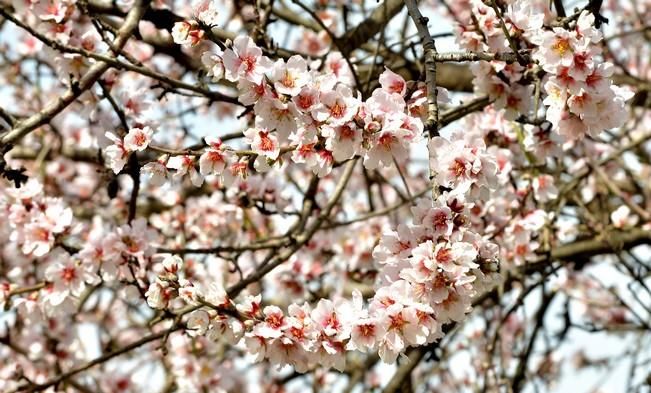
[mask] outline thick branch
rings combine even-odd
[[[427,27],[428,19],[422,15],[415,0],[410,0],[405,2],[409,13],[416,26],[424,49],[425,67],[427,89],[428,107],[428,116],[425,127],[431,137],[438,135],[439,129],[439,110],[437,100],[436,67],[436,59],[437,53],[434,39],[431,36]]]
[[[399,0],[386,0],[384,4],[378,5],[373,11],[370,16],[356,27],[337,40],[342,44],[337,46],[342,48],[344,57],[347,57],[353,50],[357,49],[363,44],[370,40],[374,36],[383,28],[385,28],[389,21],[403,9],[404,2]]]

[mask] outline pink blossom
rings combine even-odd
[[[379,76],[379,82],[383,89],[391,93],[395,93],[401,95],[399,96],[404,96],[406,91],[406,82],[401,76],[397,74],[385,67],[385,71]]]
[[[85,288],[85,283],[96,284],[100,281],[99,276],[87,267],[93,267],[88,265],[84,266],[78,264],[76,260],[60,255],[55,262],[46,269],[44,274],[46,279],[50,282],[54,284],[54,291],[65,291],[75,296],[80,296]]]
[[[173,27],[172,32],[172,36],[176,44],[194,46],[198,44],[202,39],[204,35],[204,32],[197,23],[196,21],[192,20],[186,21],[176,22]]]
[[[199,160],[200,174],[204,176],[213,175],[221,175],[227,164],[227,155],[221,140],[218,138],[207,137],[206,140],[209,146],[204,153],[200,156]]]
[[[23,246],[22,247],[22,252],[26,254],[32,254],[37,257],[46,255],[52,248],[54,244],[55,237],[49,225],[36,223],[30,223],[25,226]]]
[[[197,20],[208,26],[213,26],[217,24],[217,18],[219,13],[217,4],[213,1],[209,0],[195,0],[192,5],[193,13]]]
[[[284,102],[276,98],[259,100],[255,105],[255,109],[258,116],[256,120],[256,125],[262,125],[269,130],[275,130],[277,134],[279,142],[286,142],[290,134],[296,131],[297,127],[297,121],[298,112],[293,102]]]
[[[534,193],[535,198],[542,203],[558,198],[558,190],[554,184],[554,178],[550,175],[541,175],[534,178],[532,182]]]
[[[245,79],[240,79],[238,82],[238,86],[239,94],[238,99],[242,104],[247,105],[253,105],[263,98],[274,98],[275,93],[273,93],[271,88],[264,80],[259,83],[254,83]]]
[[[253,328],[253,332],[257,337],[261,337],[267,339],[274,338],[278,338],[282,336],[283,330],[287,328],[287,324],[284,313],[277,306],[266,306],[263,310],[264,321],[258,324]]]
[[[276,61],[273,66],[271,79],[274,83],[274,87],[278,93],[292,96],[296,96],[300,92],[302,87],[306,85],[310,79],[307,70],[307,64],[303,58],[297,55],[294,55],[289,58],[286,63],[282,60]]]
[[[295,105],[298,111],[305,113],[309,113],[315,106],[319,104],[319,92],[314,86],[307,85],[302,88],[299,92],[292,97],[292,101]]]
[[[352,72],[348,64],[340,52],[332,51],[326,56],[325,65],[325,69],[336,78],[336,82],[337,81],[344,85],[349,86],[353,86],[355,82]]]
[[[147,304],[151,307],[155,309],[164,309],[168,307],[170,301],[176,296],[176,292],[174,288],[170,286],[169,282],[158,279],[151,284],[145,294],[147,300]]]
[[[213,78],[211,79],[216,82],[220,80],[224,77],[225,71],[224,63],[222,58],[223,52],[219,49],[217,53],[209,52],[210,51],[204,52],[201,58],[202,63],[207,70],[207,75]]]
[[[251,38],[247,36],[239,36],[234,39],[232,49],[230,47],[224,51],[223,58],[226,78],[231,81],[236,81],[242,77],[256,84],[261,84],[264,73],[271,68],[271,61],[263,55],[261,49],[257,47]]]
[[[427,333],[419,323],[419,319],[415,308],[411,307],[406,307],[401,304],[395,304],[388,307],[385,313],[381,315],[381,323],[386,327],[386,333],[380,342],[378,353],[382,360],[386,363],[393,363],[400,352],[410,345],[421,345],[425,343],[427,338]]]
[[[321,92],[321,104],[311,111],[313,117],[317,120],[323,122],[327,121],[332,125],[342,125],[351,120],[357,111],[359,101],[354,97],[350,88],[344,85],[338,85],[334,91]]]
[[[364,158],[364,166],[369,169],[374,169],[383,166],[385,167],[394,165],[394,160],[401,161],[408,155],[407,144],[407,138],[409,135],[404,129],[398,128],[396,123],[388,123],[382,130],[374,135],[371,145]]]
[[[280,148],[277,137],[266,129],[250,128],[244,132],[246,142],[250,144],[252,149],[259,154],[273,160],[277,159],[280,153]]]
[[[544,20],[544,14],[540,13],[532,2],[525,0],[517,0],[509,5],[507,14],[508,14],[510,22],[518,29],[525,32],[525,37],[539,33],[538,30],[542,28]]]
[[[44,1],[35,2],[33,8],[34,13],[43,21],[51,21],[57,23],[61,23],[66,16],[72,11],[69,7],[68,3],[58,0],[46,0]]]
[[[142,151],[146,149],[151,141],[154,131],[149,126],[145,126],[142,128],[137,127],[130,129],[128,133],[124,138],[124,148],[129,152],[138,151]]]
[[[541,36],[539,51],[534,54],[535,58],[540,61],[543,68],[546,71],[554,73],[559,66],[571,67],[574,56],[574,49],[577,45],[576,39],[570,33],[563,29],[557,27],[550,31],[544,31]]]
[[[146,89],[138,88],[140,89],[126,89],[121,92],[120,96],[122,100],[124,109],[125,115],[133,117],[137,119],[141,118],[146,111],[150,108],[153,102],[148,98]]]
[[[225,185],[229,186],[237,180],[243,180],[247,177],[249,172],[248,165],[248,160],[245,158],[240,158],[239,161],[232,162],[223,173],[223,178]]]
[[[629,207],[625,205],[622,205],[612,212],[610,216],[612,223],[615,228],[621,228],[632,227],[636,225],[640,218],[636,215],[631,214],[631,211]]]
[[[128,157],[128,152],[126,148],[122,139],[111,133],[108,132],[104,135],[110,140],[114,142],[114,143],[103,150],[106,156],[108,165],[113,171],[117,175],[123,168],[127,161]]]
[[[203,178],[201,174],[197,171],[195,165],[195,161],[193,157],[186,155],[178,155],[170,158],[167,163],[167,168],[173,169],[177,170],[172,177],[180,179],[185,175],[189,173],[192,184],[198,187],[203,183]]]
[[[146,164],[142,167],[141,172],[149,176],[149,184],[153,186],[162,186],[167,182],[169,175],[167,168],[164,161],[160,160],[155,160],[157,161],[152,161]]]
[[[335,127],[325,126],[322,129],[322,135],[329,139],[326,140],[326,148],[331,151],[334,159],[338,161],[342,161],[351,158],[355,155],[360,153],[362,146],[362,142],[363,138],[362,134],[362,130],[358,128],[354,122],[351,122]]]

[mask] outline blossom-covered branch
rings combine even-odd
[[[595,358],[578,336],[599,332],[624,350],[611,358],[629,358],[631,392],[645,384],[645,331],[649,329],[651,214],[648,90],[651,84],[647,22],[651,14],[640,1],[619,5],[587,0],[570,11],[567,2],[539,0],[431,2],[235,1],[197,0],[192,2],[0,0],[0,211],[5,225],[0,227],[0,391],[12,392],[58,391],[151,392],[322,391],[447,391],[550,390],[584,368],[615,368],[614,360]]]

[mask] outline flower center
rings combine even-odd
[[[434,214],[432,221],[434,227],[438,229],[441,228],[447,228],[448,220],[447,214],[444,212],[438,212]]]
[[[362,336],[367,337],[374,335],[375,329],[375,325],[371,324],[363,324],[358,326],[359,331]]]
[[[121,240],[127,247],[129,252],[135,252],[138,250],[138,246],[136,241],[132,238],[129,236],[123,236]]]
[[[338,101],[330,108],[331,117],[332,116],[336,118],[340,118],[343,116],[345,109],[344,105],[343,107]]]
[[[137,145],[140,146],[144,145],[146,142],[146,136],[142,133],[137,133],[135,136],[134,140]]]
[[[76,271],[74,268],[70,267],[65,267],[61,272],[61,277],[65,282],[69,283],[75,279],[76,277]]]
[[[35,237],[39,240],[44,241],[48,241],[50,235],[48,230],[44,228],[38,228],[36,231],[36,235]]]
[[[224,161],[223,156],[220,152],[216,151],[210,151],[208,154],[208,159],[213,162],[222,162]]]
[[[565,38],[558,38],[554,44],[553,43],[552,48],[559,56],[563,56],[569,49],[570,51],[570,44],[569,39]]]
[[[394,139],[393,135],[387,133],[379,137],[378,142],[378,144],[386,150],[390,150],[391,149],[391,145]]]
[[[436,256],[436,260],[440,263],[448,264],[451,260],[451,250],[447,248],[442,248],[437,252]]]
[[[305,95],[299,95],[298,100],[298,106],[303,110],[307,109],[313,105],[314,101],[313,97],[312,96],[308,94],[303,94]]]
[[[246,56],[241,59],[242,60],[242,64],[244,64],[246,74],[252,72],[255,68],[256,59],[254,57],[250,56]]]
[[[268,137],[268,132],[261,132],[263,131],[259,132],[260,140],[260,146],[261,150],[266,151],[270,151],[274,150],[274,144],[272,140]]]
[[[401,329],[406,323],[406,322],[403,317],[402,313],[397,313],[397,314],[390,316],[390,328],[393,329]]]
[[[286,72],[284,77],[281,81],[282,84],[286,87],[291,88],[295,87],[295,80],[289,72]]]
[[[459,177],[463,176],[466,171],[466,164],[462,159],[458,158],[454,160],[450,166],[450,170],[454,176]]]
[[[283,321],[283,316],[279,314],[272,314],[268,316],[267,317],[265,321],[265,322],[273,328],[275,329],[279,329],[282,325]]]

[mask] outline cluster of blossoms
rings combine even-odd
[[[385,232],[371,256],[382,267],[377,276],[375,294],[365,301],[359,291],[353,290],[353,299],[320,299],[317,303],[289,304],[286,312],[274,305],[263,306],[261,296],[246,295],[232,300],[222,287],[214,283],[200,285],[185,276],[182,259],[170,255],[162,263],[162,270],[147,292],[148,303],[153,307],[161,309],[184,306],[209,306],[192,312],[188,320],[188,328],[193,335],[205,335],[214,339],[225,338],[233,345],[241,343],[260,360],[267,359],[273,364],[290,364],[301,373],[319,365],[343,370],[347,350],[378,351],[383,361],[391,363],[408,347],[430,343],[442,337],[442,325],[463,320],[471,307],[473,296],[489,288],[496,278],[491,267],[497,259],[497,246],[471,230],[470,210],[474,204],[470,200],[490,194],[497,184],[497,165],[487,153],[486,146],[475,138],[454,134],[450,141],[441,137],[434,138],[430,144],[439,147],[436,158],[437,180],[448,189],[434,202],[424,202],[413,208],[414,220],[412,226],[400,225],[397,232]],[[305,269],[299,258],[293,261],[294,268]],[[309,266],[305,278],[318,272],[310,273]]]
[[[503,111],[486,110],[482,113],[473,114],[464,119],[463,128],[473,130],[476,139],[485,139],[490,145],[487,150],[495,159],[498,166],[498,186],[489,199],[475,200],[474,214],[470,217],[475,231],[486,235],[499,245],[501,266],[506,267],[539,261],[542,253],[552,245],[545,233],[553,232],[556,239],[561,243],[573,241],[578,233],[575,222],[546,208],[556,204],[562,188],[554,177],[544,169],[539,171],[540,166],[562,162],[569,167],[569,174],[579,176],[589,170],[586,159],[576,159],[573,154],[563,153],[563,140],[555,133],[548,132],[543,125],[522,125],[517,122],[505,122]],[[640,217],[625,204],[612,211],[610,218],[613,228],[629,229],[640,221]],[[608,144],[584,139],[581,144],[584,154],[598,160],[602,160],[614,152],[614,147]],[[585,185],[576,195],[584,203],[591,203],[599,192],[598,185],[594,177],[587,177]],[[602,167],[604,171],[614,182],[620,182],[627,177],[621,167],[613,164]]]
[[[110,166],[116,175],[123,169],[131,153],[145,150],[149,145],[153,137],[154,131],[150,126],[144,126],[141,128],[139,127],[131,128],[123,139],[108,131],[105,136],[114,143],[107,147],[104,151]]]
[[[220,351],[218,343],[240,347],[274,365],[291,365],[300,373],[322,366],[344,370],[347,351],[378,352],[383,361],[393,363],[408,347],[428,344],[442,338],[445,324],[464,321],[477,295],[489,289],[500,277],[494,272],[496,260],[521,266],[539,257],[541,231],[553,218],[539,207],[556,199],[559,193],[550,174],[534,171],[523,176],[527,167],[561,155],[561,143],[622,124],[625,93],[610,83],[611,65],[598,62],[600,33],[592,27],[594,16],[582,12],[573,30],[546,27],[550,21],[547,4],[519,0],[511,3],[503,18],[511,37],[538,65],[484,61],[472,67],[478,92],[487,94],[494,103],[481,114],[468,116],[465,128],[472,131],[431,138],[429,168],[438,196],[413,207],[411,224],[390,224],[386,217],[345,227],[356,234],[323,231],[276,271],[284,291],[305,299],[324,274],[354,273],[375,279],[374,293],[353,292],[352,300],[337,294],[328,299],[281,304],[254,289],[231,296],[226,289],[236,276],[207,270],[224,269],[230,261],[247,273],[259,266],[248,250],[231,261],[212,255],[205,264],[167,254],[155,265],[156,227],[171,247],[213,246],[216,239],[223,244],[246,244],[279,234],[270,216],[289,212],[292,202],[279,176],[264,176],[264,172],[281,169],[287,161],[303,164],[287,171],[308,170],[321,177],[319,187],[330,186],[334,165],[361,156],[366,170],[385,169],[409,161],[409,148],[420,141],[427,112],[426,88],[422,82],[408,82],[387,68],[379,77],[379,86],[365,101],[355,89],[354,73],[340,53],[334,52],[313,63],[297,55],[273,61],[247,36],[238,36],[222,50],[204,51],[201,62],[215,83],[225,79],[237,85],[238,97],[250,116],[242,139],[250,150],[236,150],[215,137],[205,137],[200,149],[174,150],[151,146],[155,125],[143,115],[150,105],[142,90],[125,91],[118,99],[132,127],[119,135],[107,132],[106,162],[117,176],[135,154],[146,161],[141,171],[149,176],[148,190],[172,207],[124,226],[94,220],[91,228],[76,228],[71,209],[59,199],[42,196],[43,188],[35,181],[1,196],[0,210],[6,211],[11,223],[5,237],[19,247],[9,278],[35,285],[34,277],[43,278],[43,287],[17,303],[20,315],[26,317],[40,306],[46,317],[73,315],[88,288],[97,285],[136,284],[151,309],[181,311],[193,309],[184,319],[187,334],[170,336],[172,372],[181,391],[195,391],[216,386],[237,390],[241,381],[231,377],[233,364],[215,362],[210,355]],[[460,43],[469,50],[502,53],[512,51],[496,11],[479,0],[471,0],[468,9],[478,20],[460,34]],[[210,27],[216,24],[215,3],[203,0],[194,10],[194,19],[176,23],[171,35],[177,44],[198,47]],[[182,198],[166,187],[162,192],[155,187],[187,177],[195,187],[215,178],[219,191],[207,196]],[[522,126],[511,121],[538,108],[531,79],[540,79],[551,130],[535,122]],[[74,10],[72,3],[59,2],[45,11],[36,2],[30,6],[39,20],[63,24]],[[614,228],[634,226],[638,219],[624,206],[611,213]],[[75,56],[63,59],[62,75],[79,76],[88,65]],[[122,377],[102,382],[107,391],[125,390],[133,381]],[[309,52],[325,54],[329,47],[319,40],[326,32],[308,34],[313,44]],[[78,45],[92,51],[101,41],[98,36],[86,33]],[[14,285],[0,281],[0,307],[10,300]],[[522,333],[521,322],[514,318],[506,322],[510,339]],[[320,188],[314,197],[317,206],[325,206],[326,193]],[[617,322],[624,320],[618,311],[600,318]],[[332,253],[335,269],[318,259]],[[28,275],[34,257],[40,271]],[[439,89],[439,100],[447,102],[446,91]],[[189,352],[210,354],[192,359]],[[590,293],[590,283],[576,283]],[[66,169],[65,162],[50,171]]]
[[[47,255],[54,248],[58,237],[62,236],[72,230],[73,216],[72,210],[64,204],[61,199],[43,196],[43,188],[38,182],[31,180],[23,188],[8,190],[8,194],[3,198],[1,208],[8,219],[8,224],[11,229],[9,240],[16,243],[24,254],[40,257]]]
[[[584,10],[567,26],[561,26],[546,1],[513,1],[503,14],[486,2],[472,0],[454,4],[450,10],[459,22],[457,41],[463,48],[474,51],[502,54],[518,51],[512,62],[498,61],[482,61],[472,65],[475,91],[486,95],[493,101],[492,108],[466,119],[466,128],[478,131],[483,139],[490,143],[489,151],[499,166],[498,180],[501,187],[489,198],[478,199],[475,208],[484,218],[472,222],[477,231],[491,236],[500,247],[503,265],[514,264],[519,265],[536,260],[543,244],[541,230],[557,225],[559,239],[570,239],[573,235],[571,222],[555,222],[559,217],[540,208],[555,201],[559,194],[554,177],[543,171],[525,169],[533,165],[546,165],[556,160],[563,160],[563,151],[576,146],[576,142],[588,135],[595,137],[604,130],[621,126],[626,118],[624,103],[631,95],[610,81],[613,65],[601,60],[601,32],[594,27],[595,15]],[[588,155],[602,156],[610,150],[597,142],[585,141],[581,145]],[[623,227],[634,220],[623,207],[613,213],[614,227]],[[572,174],[584,169],[585,161],[566,162]],[[594,197],[594,183],[582,191],[582,199],[587,203]],[[544,117],[536,110],[546,106]]]
[[[215,342],[206,338],[198,337],[190,337],[182,335],[177,335],[170,338],[170,362],[173,375],[179,392],[194,392],[198,390],[222,393],[247,390],[246,376],[241,374],[229,359],[216,359],[214,354],[219,352],[219,348]],[[209,356],[196,356],[199,352]]]
[[[24,375],[39,382],[48,378],[48,366],[55,363],[65,368],[73,367],[85,361],[83,340],[75,329],[70,329],[68,317],[78,312],[89,293],[102,282],[116,284],[118,279],[130,279],[126,272],[118,273],[117,260],[128,253],[137,253],[137,248],[151,250],[151,238],[141,239],[148,233],[143,220],[118,229],[113,234],[109,231],[91,231],[88,239],[83,235],[89,231],[75,218],[65,199],[46,196],[49,187],[31,178],[22,188],[1,188],[0,193],[0,210],[8,222],[0,228],[2,270],[0,281],[0,307],[3,311],[3,323],[7,328],[16,322],[6,318],[8,309],[15,314],[15,320],[19,320],[22,327],[20,333],[12,334],[12,344],[24,348],[18,358],[11,358],[7,347],[2,345],[2,359],[12,359],[0,367],[0,386],[3,391],[10,391],[18,387]],[[80,250],[74,246],[81,239],[88,240]],[[3,330],[3,339],[7,339],[7,330]],[[19,297],[15,293],[25,293]]]
[[[582,315],[582,320],[592,326],[603,327],[603,326],[624,325],[630,322],[632,317],[630,309],[625,306],[613,291],[608,288],[601,282],[594,277],[587,275],[581,275],[571,271],[562,283],[563,290],[575,301],[579,308]]]
[[[355,350],[365,351],[378,350],[381,358],[387,362],[394,362],[397,356],[410,345],[421,345],[439,339],[443,334],[441,330],[443,323],[462,320],[470,305],[470,298],[476,293],[472,283],[476,276],[469,271],[480,272],[474,262],[477,252],[471,244],[459,242],[453,246],[438,244],[435,252],[432,241],[427,241],[414,250],[409,259],[414,267],[403,272],[405,279],[398,279],[390,285],[380,288],[366,306],[360,292],[354,291],[352,300],[336,300],[322,299],[312,308],[308,303],[289,305],[287,312],[274,305],[261,306],[261,297],[248,295],[236,303],[230,300],[221,287],[214,285],[204,288],[194,286],[190,281],[177,277],[182,261],[177,257],[167,257],[163,263],[163,271],[147,292],[148,303],[155,308],[167,308],[177,297],[189,304],[211,307],[194,311],[189,315],[187,324],[190,335],[203,335],[212,340],[224,340],[234,345],[241,341],[246,348],[260,360],[265,359],[276,365],[290,364],[301,373],[318,366],[333,367],[341,371],[345,368],[346,351]]]
[[[154,250],[152,243],[155,237],[155,232],[148,228],[144,219],[137,219],[129,225],[120,226],[110,230],[100,223],[89,231],[73,219],[72,209],[64,204],[62,200],[43,196],[43,186],[35,180],[30,180],[23,188],[12,190],[1,197],[2,209],[11,219],[10,230],[7,237],[10,243],[20,247],[11,257],[16,261],[7,276],[13,280],[29,282],[32,276],[30,265],[33,259],[38,260],[39,275],[44,278],[42,297],[35,296],[29,301],[37,303],[46,315],[62,315],[72,310],[88,285],[96,285],[101,281],[112,283],[122,280],[136,280],[127,265],[133,263],[140,267],[146,266]],[[78,249],[74,247],[82,237],[84,241],[83,246]]]
[[[253,107],[255,126],[244,131],[245,140],[255,154],[254,168],[262,173],[282,164],[282,155],[289,154],[293,162],[303,163],[320,177],[329,174],[334,164],[358,156],[363,156],[365,168],[372,169],[394,165],[394,160],[402,161],[406,158],[410,144],[420,141],[423,130],[422,118],[426,115],[425,87],[421,83],[408,97],[407,84],[403,78],[387,69],[380,77],[380,85],[365,102],[351,88],[354,79],[346,61],[336,52],[329,54],[323,62],[309,62],[297,55],[284,60],[271,61],[249,36],[236,37],[231,46],[223,51],[203,53],[202,62],[215,82],[223,78],[237,83],[239,92],[238,99],[244,105]],[[195,185],[200,185],[203,176],[217,175],[228,185],[235,178],[247,176],[249,156],[239,154],[216,139],[206,139],[207,147],[199,155],[199,172],[195,168],[195,155],[190,154],[172,157],[166,164],[167,157],[147,165],[144,171],[157,174],[164,173],[167,168],[176,169],[177,177],[189,173]],[[439,96],[442,101],[446,100],[446,93],[442,88]],[[177,40],[181,45],[186,41]]]
[[[432,167],[437,183],[449,190],[432,204],[422,204],[414,209],[415,223],[384,235],[372,255],[381,266],[375,295],[366,302],[356,290],[352,301],[321,299],[315,306],[290,304],[285,312],[277,306],[262,306],[261,297],[248,295],[240,301],[231,300],[222,288],[213,284],[206,288],[178,275],[182,261],[177,257],[168,257],[163,263],[163,271],[147,291],[148,303],[155,308],[172,308],[177,298],[190,305],[210,304],[211,308],[194,311],[189,318],[188,326],[195,334],[229,338],[232,344],[243,342],[250,352],[275,364],[291,364],[297,371],[305,371],[319,365],[343,369],[347,350],[377,350],[384,361],[392,362],[408,347],[433,342],[441,337],[443,324],[464,319],[475,294],[490,286],[491,279],[480,269],[496,259],[497,247],[470,230],[469,210],[474,204],[466,201],[488,196],[497,183],[497,166],[481,140],[456,134],[451,141],[437,136],[430,144]],[[398,75],[387,69],[380,77],[380,86],[366,102],[354,95],[349,85],[352,81],[347,64],[337,55],[327,56],[325,63],[327,72],[318,72],[319,62],[309,64],[299,56],[273,62],[247,37],[238,37],[226,51],[204,53],[202,60],[213,80],[224,78],[238,83],[240,103],[253,106],[255,127],[244,131],[245,140],[257,155],[254,167],[261,172],[269,170],[286,151],[292,151],[292,161],[304,163],[319,176],[328,175],[335,161],[343,161],[358,155],[364,157],[364,164],[369,170],[405,159],[410,143],[420,140],[426,111],[425,86],[419,86],[407,100],[407,83]],[[223,175],[231,167],[248,166],[242,158],[231,164],[230,149],[215,140],[199,159],[201,175]],[[191,156],[184,156],[189,170],[195,167]]]
[[[594,26],[595,16],[587,11],[583,11],[577,21],[574,30],[570,31],[557,27],[552,30],[532,32],[536,39],[537,48],[532,57],[537,60],[548,76],[543,86],[547,96],[543,102],[547,107],[546,119],[551,122],[555,131],[570,141],[581,139],[586,135],[597,136],[604,130],[621,126],[626,118],[625,101],[632,97],[632,93],[613,85],[610,77],[613,72],[613,64],[606,62],[599,62],[597,59],[601,51],[600,47],[596,45],[602,38],[601,33]]]
[[[549,223],[549,216],[540,205],[554,200],[559,195],[552,176],[544,173],[528,173],[527,166],[533,163],[543,162],[554,155],[550,151],[561,151],[556,142],[550,142],[549,148],[528,142],[541,131],[538,127],[528,125],[523,127],[515,122],[504,122],[504,111],[497,111],[493,109],[468,116],[464,121],[464,128],[474,130],[464,136],[469,141],[487,141],[486,155],[491,158],[488,164],[496,167],[488,178],[493,182],[493,189],[488,199],[476,186],[474,203],[469,218],[473,230],[491,238],[499,246],[501,266],[507,268],[513,265],[519,265],[536,260],[541,245],[538,238],[541,230]],[[523,179],[513,183],[514,178]]]
[[[512,120],[521,114],[527,116],[530,112],[536,120],[539,113],[532,113],[538,106],[534,92],[534,84],[539,84],[545,94],[543,103],[547,108],[545,119],[552,124],[552,131],[561,136],[564,141],[574,141],[583,139],[585,135],[597,136],[604,130],[622,125],[626,116],[624,104],[631,96],[630,92],[613,85],[610,79],[613,71],[612,64],[599,60],[601,35],[600,31],[594,27],[595,16],[588,11],[582,11],[571,30],[561,27],[550,27],[554,19],[546,2],[518,0],[509,5],[507,12],[499,17],[494,8],[479,0],[474,0],[469,2],[471,13],[462,13],[462,26],[459,37],[459,44],[468,50],[496,53],[508,53],[513,48],[519,51],[519,58],[529,54],[535,63],[507,63],[502,61],[480,62],[472,66],[477,91],[488,95],[498,109],[505,108],[505,118]],[[473,26],[470,15],[476,15],[477,21],[475,30],[466,26]],[[507,37],[502,28],[503,22],[508,33]]]
[[[289,304],[286,312],[276,306],[262,306],[261,297],[248,295],[240,301],[230,299],[218,284],[205,289],[177,276],[182,260],[167,258],[161,275],[149,288],[148,301],[153,308],[169,308],[177,297],[190,305],[209,304],[211,309],[193,311],[188,325],[195,334],[230,338],[232,345],[242,341],[249,351],[276,364],[290,364],[302,372],[318,364],[343,369],[347,350],[377,350],[384,361],[391,362],[409,346],[423,345],[441,338],[444,323],[463,321],[475,295],[489,287],[493,281],[491,266],[498,259],[499,247],[477,233],[493,231],[498,241],[509,245],[505,258],[518,264],[535,258],[539,244],[534,240],[548,220],[542,210],[531,209],[512,222],[496,220],[488,229],[476,221],[477,213],[483,210],[500,218],[497,204],[484,206],[499,185],[508,185],[513,158],[508,149],[492,146],[488,150],[484,141],[489,136],[470,133],[433,138],[430,143],[430,168],[436,183],[446,191],[434,201],[414,207],[414,222],[384,234],[372,256],[381,267],[376,283],[376,293],[365,302],[357,291],[352,301],[322,299],[315,305]],[[203,53],[202,61],[215,82],[223,78],[238,84],[240,102],[253,108],[255,126],[244,131],[245,141],[255,153],[255,168],[262,173],[281,163],[280,156],[290,152],[292,161],[304,164],[320,177],[329,174],[333,164],[361,155],[367,168],[385,167],[405,158],[410,143],[420,140],[426,101],[423,88],[407,97],[407,82],[388,69],[380,76],[380,85],[365,102],[352,92],[349,66],[339,57],[330,54],[324,62],[329,73],[318,72],[319,62],[311,64],[298,56],[272,62],[250,38],[240,36],[224,51]],[[538,72],[514,63],[483,63],[474,68],[476,75],[491,75],[478,81],[478,90],[488,93],[503,120],[529,114],[533,105],[533,87],[522,82]],[[535,40],[537,36],[555,34],[542,29],[544,16],[519,1],[510,7],[509,29],[514,37],[534,48],[533,57],[550,76],[546,76],[545,89],[563,75],[559,59],[553,60],[558,44]],[[472,2],[479,11],[481,28],[487,38],[485,43],[478,32],[463,32],[462,42],[473,50],[509,51],[509,44],[494,10],[480,2]],[[199,159],[201,175],[243,174],[248,164],[246,157],[233,161],[233,150],[212,140]],[[555,199],[558,193],[549,174],[538,174],[530,180],[530,191],[521,192],[507,187],[502,196],[527,204],[527,194],[540,204]],[[525,154],[556,149],[560,141],[542,134],[536,127],[527,125],[521,142],[516,135],[504,135],[510,143],[524,143]],[[583,13],[577,22],[576,47],[560,48],[571,53],[590,50],[598,40],[590,14]],[[183,156],[183,168],[167,167],[196,173],[193,156]],[[582,76],[587,88],[600,68],[596,65]],[[556,133],[576,140],[580,135],[572,136],[551,117]],[[614,96],[617,92],[608,82],[605,86]],[[609,100],[623,108],[623,100]],[[180,38],[176,43],[189,44]],[[539,143],[543,137],[550,143]]]

